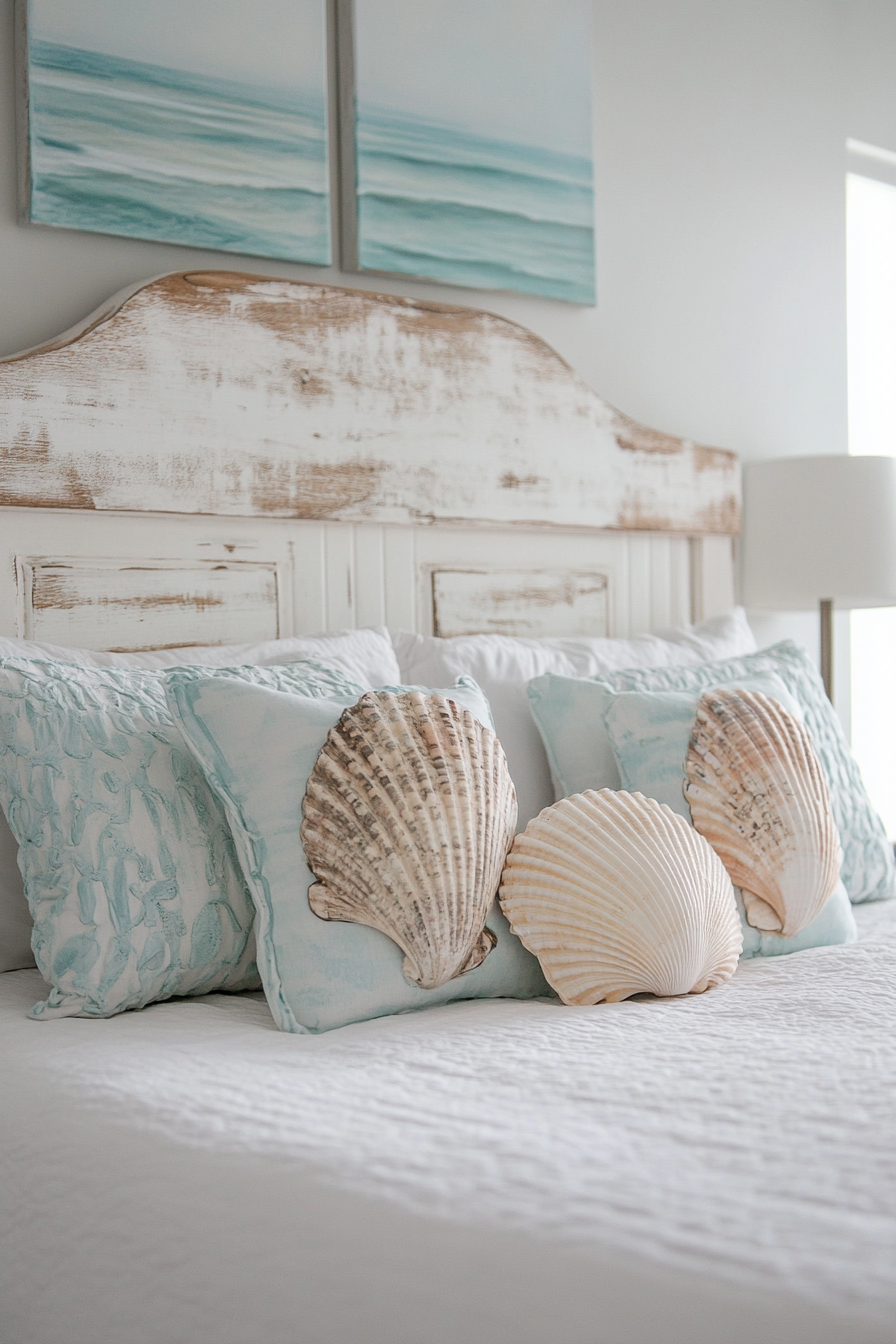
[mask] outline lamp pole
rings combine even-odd
[[[833,702],[833,599],[821,599],[819,604],[820,612],[820,657],[821,673],[825,690],[830,701]]]

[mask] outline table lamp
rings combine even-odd
[[[762,460],[744,465],[743,602],[748,608],[795,611],[819,608],[821,628],[821,671],[828,697],[833,698],[833,609],[896,605],[896,457],[828,455]]]

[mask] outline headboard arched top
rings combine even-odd
[[[0,363],[0,505],[407,524],[454,522],[677,532],[693,535],[734,534],[740,529],[736,455],[646,429],[619,413],[594,393],[553,350],[530,332],[495,315],[465,308],[229,272],[187,272],[163,276],[116,297],[67,336]]]

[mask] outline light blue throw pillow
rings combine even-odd
[[[623,788],[659,800],[690,822],[692,817],[683,790],[685,779],[684,766],[700,696],[697,692],[614,692],[604,688],[604,722],[616,759]],[[850,943],[857,938],[856,923],[845,887],[841,881],[821,912],[802,932],[787,938],[757,930],[748,923],[740,891],[735,889],[744,938],[743,958],[780,955],[812,947]],[[777,701],[802,721],[803,711],[777,676],[769,674],[737,681],[737,688],[764,693]]]
[[[602,686],[599,690],[599,708],[619,772],[621,788],[636,791],[665,803],[690,822],[692,817],[683,792],[685,777],[684,765],[696,716],[700,693],[692,691],[638,691],[616,692]],[[776,700],[802,722],[803,711],[777,676],[770,674],[737,680],[738,689],[759,692]]]
[[[606,692],[680,692],[698,696],[712,686],[759,684],[757,679],[775,678],[799,708],[829,782],[832,808],[843,850],[842,881],[852,902],[887,898],[894,894],[894,854],[882,823],[871,804],[842,729],[817,672],[804,650],[788,640],[756,653],[691,667],[633,669],[609,674],[598,680],[543,676],[528,682],[529,705],[546,747],[558,797],[591,788],[623,786],[604,719],[608,706]]]
[[[744,945],[740,960],[784,955],[817,947],[842,945],[856,941],[858,933],[855,915],[844,885],[841,880],[826,904],[816,918],[799,933],[787,938],[758,930],[748,923],[740,889],[734,887],[744,938]]]
[[[52,989],[47,999],[32,1010],[33,1017],[107,1016],[172,996],[259,987],[253,929],[254,909],[240,870],[224,813],[186,747],[166,704],[164,673],[6,659],[0,662],[0,802],[19,847],[19,861],[34,925],[33,946],[38,967]],[[182,677],[220,678],[228,685],[249,683],[310,696],[359,695],[363,690],[341,674],[306,661],[282,667],[182,668]]]
[[[301,841],[302,804],[310,774],[329,731],[358,696],[313,700],[230,681],[188,678],[179,672],[169,674],[169,703],[206,778],[226,809],[243,869],[255,903],[259,967],[271,1010],[281,1030],[320,1032],[365,1019],[460,999],[502,996],[526,998],[551,993],[537,961],[513,934],[495,902],[487,921],[498,943],[478,968],[436,989],[423,990],[405,980],[402,970],[403,952],[384,933],[357,923],[322,921],[310,908],[307,892],[314,879],[306,861]],[[462,677],[454,687],[438,692],[471,711],[487,728],[492,726],[487,701],[474,681]],[[395,691],[424,688],[390,687]]]

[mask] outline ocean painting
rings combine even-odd
[[[355,0],[354,37],[355,119],[354,123],[356,255],[347,259],[359,269],[406,274],[476,288],[515,290],[585,304],[595,303],[594,217],[591,136],[590,6],[586,0],[514,0],[451,0]]]
[[[326,266],[331,262],[324,0],[255,0],[251,7],[221,6],[211,27],[206,9],[168,0],[144,7],[132,0],[29,0],[27,29],[31,220],[38,223]],[[283,44],[294,44],[291,60]]]

